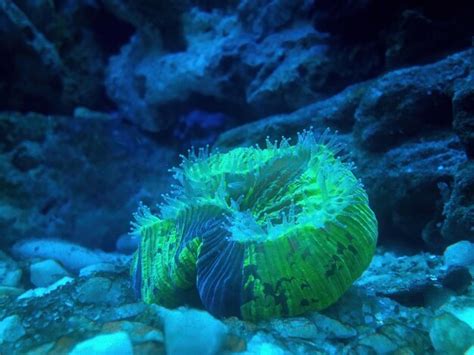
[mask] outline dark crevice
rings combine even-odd
[[[130,24],[117,18],[107,11],[102,6],[98,9],[91,9],[88,11],[91,19],[91,28],[99,44],[104,50],[106,54],[114,54],[118,52],[122,46],[128,42],[130,38],[135,32],[135,28]]]

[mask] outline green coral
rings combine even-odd
[[[325,308],[335,302],[366,269],[374,253],[377,236],[377,222],[363,187],[353,174],[349,165],[336,157],[337,145],[325,135],[317,139],[312,131],[306,131],[298,135],[298,141],[294,146],[284,137],[280,143],[267,142],[265,150],[258,147],[237,148],[227,153],[210,153],[204,148],[184,159],[179,168],[172,169],[177,183],[160,207],[160,216],[155,216],[143,205],[135,216],[134,233],[142,238],[132,264],[133,285],[145,302],[155,302],[168,307],[174,307],[198,297],[207,310],[217,316],[235,316],[254,321],[279,316],[291,316]]]

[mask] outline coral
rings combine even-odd
[[[132,282],[135,289],[145,302],[155,302],[168,307],[174,307],[193,300],[197,296],[208,311],[217,316],[235,316],[254,321],[279,316],[291,316],[325,308],[334,303],[366,269],[374,253],[377,236],[377,220],[368,205],[368,198],[361,184],[352,173],[349,165],[336,156],[341,147],[325,133],[318,139],[312,130],[298,134],[297,144],[291,146],[289,139],[283,138],[280,143],[267,141],[267,147],[236,148],[226,153],[209,153],[208,149],[200,149],[198,153],[191,151],[179,167],[172,169],[177,183],[160,207],[160,215],[153,215],[149,208],[142,205],[135,216],[133,233],[141,237],[140,246],[132,262]]]

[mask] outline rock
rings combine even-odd
[[[16,297],[20,295],[25,292],[25,290],[21,288],[5,286],[0,286],[0,297]]]
[[[387,48],[385,52],[386,64],[388,68],[400,67],[410,63],[414,63],[425,62],[451,51],[465,48],[466,44],[469,43],[469,39],[465,37],[464,30],[470,27],[469,22],[465,15],[466,8],[454,5],[450,11],[445,11],[444,7],[437,9],[439,5],[433,3],[420,8],[401,9],[399,16],[396,17],[396,22],[386,40]],[[441,11],[441,16],[432,15],[437,11]]]
[[[452,123],[452,111],[451,98],[455,81],[465,78],[469,73],[471,53],[469,50],[457,53],[437,63],[397,70],[388,73],[375,80],[363,96],[355,114],[356,122],[354,134],[360,145],[370,151],[376,152],[385,151],[421,133],[425,134],[431,130],[450,127]]]
[[[454,181],[451,187],[449,197],[444,206],[443,212],[445,218],[441,227],[441,234],[445,240],[451,243],[460,240],[467,240],[474,243],[474,195],[472,192],[474,188],[474,162],[470,161],[460,166],[454,177]]]
[[[0,113],[0,189],[5,192],[0,195],[0,228],[2,232],[0,246],[5,249],[17,241],[38,236],[48,239],[66,236],[68,240],[86,246],[108,250],[115,250],[116,237],[128,231],[130,217],[140,200],[150,204],[157,203],[156,199],[168,186],[170,176],[162,173],[176,163],[177,157],[172,149],[157,144],[152,138],[143,136],[137,129],[114,115],[81,109],[77,117],[43,115],[39,114]],[[99,198],[97,194],[107,188],[108,193]],[[60,254],[42,258],[61,259]],[[137,176],[142,176],[139,189],[137,187]]]
[[[375,334],[362,338],[359,343],[373,349],[377,354],[386,354],[394,352],[398,348],[396,343],[395,343],[387,337],[383,335],[379,334]]]
[[[11,316],[7,317],[0,321],[0,344],[7,342],[11,343],[16,341],[25,335],[26,333],[21,323],[21,319],[16,314]]]
[[[119,290],[112,281],[107,278],[103,277],[96,276],[89,279],[77,289],[77,297],[78,301],[83,303],[90,304],[96,304],[117,305],[120,294]]]
[[[24,259],[37,257],[54,259],[58,261],[68,269],[76,272],[87,266],[98,264],[103,262],[121,265],[125,264],[128,258],[120,254],[107,253],[96,250],[91,250],[81,246],[59,239],[29,239],[16,243],[12,248],[12,253],[18,258]]]
[[[235,124],[234,120],[227,115],[220,113],[207,112],[202,110],[194,110],[180,117],[173,131],[173,137],[180,142],[186,142],[183,147],[187,148],[191,146],[198,147],[204,147],[207,145],[212,145],[215,141],[218,135]]]
[[[285,0],[274,0],[259,7],[260,2],[250,1],[241,4],[239,15],[228,13],[209,13],[195,8],[185,12],[183,18],[184,35],[188,44],[182,51],[165,51],[160,41],[150,41],[143,32],[137,33],[118,55],[112,57],[107,72],[106,86],[109,95],[128,119],[146,131],[157,132],[176,127],[180,118],[194,111],[218,112],[230,117],[233,122],[243,122],[273,114],[290,112],[334,94],[357,81],[369,78],[379,64],[372,61],[373,48],[353,55],[348,51],[332,50],[328,36],[317,31],[303,18],[296,27],[291,24],[298,19],[298,13],[304,17],[308,1],[289,2]],[[268,10],[274,14],[276,23],[281,21],[278,32],[249,28],[245,25],[247,17],[262,16],[262,21],[274,21],[263,13]],[[291,13],[285,12],[286,8],[291,8]]]
[[[346,88],[341,92],[327,99],[305,106],[298,110],[292,113],[272,116],[250,123],[246,124],[222,133],[217,140],[215,147],[221,150],[227,150],[239,146],[249,146],[259,143],[263,148],[267,135],[271,140],[280,138],[282,136],[291,137],[295,137],[297,132],[308,129],[313,125],[315,130],[322,132],[326,127],[346,133],[351,131],[354,123],[353,115],[360,99],[368,84],[360,84]],[[341,140],[347,140],[341,137]]]
[[[124,234],[119,237],[116,242],[116,248],[117,252],[122,253],[128,255],[132,254],[137,250],[139,242],[138,238],[134,237],[129,234]]]
[[[104,3],[109,11],[122,20],[130,24],[139,31],[146,32],[149,37],[159,42],[163,43],[164,48],[172,52],[176,52],[184,50],[186,46],[182,28],[183,27],[182,20],[183,13],[188,9],[189,5],[186,1],[181,0],[173,1],[166,0],[158,3],[154,2],[150,3],[143,0],[135,1],[125,0],[127,1],[105,0]]]
[[[446,188],[458,173],[458,170],[466,160],[465,153],[461,148],[457,137],[451,133],[437,133],[432,135],[426,135],[421,139],[401,144],[385,153],[378,155],[367,155],[362,151],[355,150],[357,156],[355,160],[358,168],[357,172],[367,188],[370,200],[379,222],[381,241],[398,248],[408,247],[417,248],[423,243],[439,253],[452,241],[442,235],[443,215],[443,210],[446,210],[445,203],[449,197],[449,193],[445,193]]]
[[[102,84],[104,67],[108,52],[115,51],[115,41],[122,45],[123,37],[128,38],[129,32],[121,23],[90,2],[80,2],[73,5],[58,6],[46,1],[24,1],[17,4],[1,0],[0,13],[2,17],[1,53],[4,65],[0,67],[1,78],[5,78],[1,90],[1,106],[8,110],[56,113],[70,112],[77,104],[86,104],[95,108],[105,108],[105,92]],[[113,40],[106,32],[96,27],[99,18],[116,29]],[[33,80],[36,85],[30,85]],[[101,34],[93,33],[98,30]]]
[[[399,321],[393,321],[389,320],[378,329],[377,330],[377,334],[381,334],[395,344],[397,348],[396,353],[403,354],[405,350],[409,353],[428,353],[431,349],[431,344],[426,327],[428,322],[426,322],[423,328],[413,328],[408,324],[404,324]],[[385,344],[386,346],[390,344]]]
[[[132,37],[130,43],[123,47],[120,54],[111,58],[107,73],[106,85],[108,94],[120,108],[123,114],[140,127],[148,131],[156,132],[167,128],[183,114],[184,103],[194,95],[217,98],[230,97],[229,92],[220,87],[224,79],[213,73],[214,68],[226,57],[224,45],[235,36],[237,25],[233,16],[220,17],[220,15],[201,12],[196,9],[184,17],[184,25],[186,38],[189,44],[185,51],[167,53],[163,51],[161,43],[148,41],[143,35],[139,33]],[[229,52],[228,57],[233,58],[233,54]],[[249,75],[243,72],[244,77]],[[177,108],[175,103],[180,103]],[[124,80],[127,76],[130,80]]]
[[[243,352],[246,350],[247,346],[247,342],[239,335],[229,334],[226,338],[225,346],[224,347],[224,351],[235,352]]]
[[[421,4],[391,0],[386,1],[382,4],[373,0],[368,0],[336,2],[329,0],[321,0],[313,5],[311,13],[315,27],[319,30],[333,34],[339,41],[357,48],[360,43],[375,43],[380,50],[373,54],[383,56],[386,68],[405,66],[428,61],[447,53],[465,48],[469,45],[471,38],[472,22],[467,14],[474,9],[471,5],[467,5],[462,2],[453,3],[448,10],[442,3],[428,2]],[[360,26],[362,20],[365,26]]]
[[[474,345],[474,329],[465,323],[449,313],[443,313],[434,319],[430,331],[430,336],[434,349],[441,353],[451,355],[465,353],[468,349]]]
[[[453,127],[464,145],[467,153],[470,158],[474,158],[474,82],[474,73],[472,72],[473,68],[470,75],[463,80],[460,85],[457,86],[452,100],[453,108]]]
[[[282,319],[277,319],[270,321],[269,326],[271,330],[284,339],[290,338],[313,339],[318,338],[319,334],[318,329],[314,323],[307,319],[302,317],[292,317],[294,318]]]
[[[105,355],[114,353],[126,355],[133,355],[133,347],[129,337],[127,333],[123,332],[118,332],[116,333],[100,335],[84,341],[76,345],[71,352],[68,353],[71,355],[96,354],[101,354]]]
[[[372,290],[365,286],[361,286],[357,284],[350,288],[336,304],[321,312],[322,315],[351,328],[356,332],[356,336],[338,339],[331,334],[332,324],[329,328],[324,327],[318,328],[324,345],[330,344],[337,345],[336,349],[332,349],[333,353],[339,353],[343,350],[348,352],[361,350],[370,353],[379,346],[381,350],[394,347],[397,349],[406,348],[423,353],[431,349],[431,343],[428,336],[428,327],[431,323],[432,313],[428,309],[413,307],[406,307],[390,299],[374,295]],[[331,349],[321,348],[327,351]],[[352,331],[346,334],[351,335]]]
[[[359,53],[356,57],[343,50],[334,50],[330,45],[330,39],[324,34],[315,31],[308,25],[284,30],[270,35],[260,42],[257,48],[258,52],[250,54],[243,53],[244,58],[257,57],[262,64],[255,76],[246,86],[246,101],[250,106],[251,112],[258,117],[265,117],[270,115],[288,113],[325,99],[340,92],[356,82],[363,81],[373,75],[374,67],[377,67],[378,63],[373,63],[369,53]],[[351,106],[350,101],[343,106]],[[358,68],[357,72],[353,70],[354,66]],[[348,120],[353,118],[348,116]]]
[[[52,117],[43,116],[33,113],[23,115],[19,113],[0,113],[1,142],[0,145],[2,152],[6,153],[11,151],[22,142],[32,142],[44,144],[47,136],[55,126]]]
[[[119,322],[113,322],[104,324],[102,328],[102,332],[115,332],[122,331],[127,333],[133,343],[136,344],[151,342],[162,344],[164,343],[164,336],[162,331],[156,328],[146,325],[142,323],[125,321],[121,321]]]
[[[260,0],[257,1],[246,0],[241,1],[237,9],[238,16],[246,30],[257,35],[257,36],[262,37],[275,32],[290,25],[298,20],[303,20],[310,6],[310,1],[304,0],[291,1],[285,0],[274,0],[270,1]]]
[[[23,11],[14,3],[9,3],[2,0],[0,3],[0,8],[7,16],[20,33],[28,33],[28,36],[25,36],[25,43],[35,51],[39,56],[42,62],[52,74],[59,72],[63,66],[62,61],[54,45],[50,42],[44,36],[29,19]]]
[[[472,329],[474,329],[474,297],[471,295],[465,295],[467,296],[455,297],[452,298],[440,308],[439,313],[447,312],[454,316],[468,325]]]
[[[118,317],[119,313],[105,311],[112,307],[118,307],[113,310],[127,312],[127,309],[121,309],[119,305],[126,303],[131,303],[137,301],[136,297],[133,295],[133,291],[130,287],[128,270],[122,270],[122,273],[109,274],[101,273],[100,276],[85,277],[84,282],[77,286],[74,295],[75,300],[85,305],[92,305],[99,309],[104,309],[104,317],[106,313],[108,317]],[[130,312],[134,312],[131,308]]]
[[[314,4],[312,11],[313,16],[313,20],[315,27],[321,30],[352,39],[362,39],[372,38],[376,35],[377,31],[387,23],[389,19],[393,18],[395,6],[393,1],[387,1],[383,7],[379,7],[376,1],[370,1],[363,0],[359,1],[335,3],[329,0],[321,0]],[[360,26],[360,22],[362,18],[367,20],[367,26]]]
[[[33,170],[40,166],[41,162],[43,161],[43,157],[41,155],[41,149],[37,142],[22,142],[17,148],[13,154],[11,158],[11,162],[14,167],[21,172],[25,173],[31,170]]]
[[[118,303],[82,303],[77,298],[80,288],[87,283],[88,278],[78,278],[74,281],[50,291],[39,294],[38,289],[34,289],[37,297],[11,299],[0,298],[0,319],[8,316],[17,314],[22,320],[23,325],[29,334],[35,334],[18,344],[8,344],[1,348],[1,352],[11,353],[16,352],[25,353],[42,345],[53,343],[49,348],[52,353],[69,353],[74,345],[87,338],[91,338],[99,334],[123,331],[127,329],[110,328],[102,330],[104,323],[113,320],[131,318],[138,322],[137,318],[141,318],[149,306],[143,303],[134,303],[133,294],[128,289],[128,275],[124,273],[120,275],[113,274],[112,285],[109,290],[110,294],[109,299],[116,299]],[[150,342],[156,343],[157,335],[149,329],[145,331],[150,334],[143,334],[137,329],[133,334],[138,340],[141,336],[143,346]],[[119,298],[112,295],[117,293],[117,288],[123,291]],[[163,349],[163,345],[160,341],[157,347]],[[116,287],[116,283],[120,285],[120,288]]]
[[[450,289],[454,291],[458,294],[464,294],[468,290],[472,283],[473,277],[469,269],[465,267],[461,266],[455,266],[457,267],[452,267],[448,269],[447,274],[442,278],[441,282],[444,288]]]
[[[95,121],[107,121],[112,120],[115,118],[113,116],[107,113],[102,112],[89,109],[89,108],[81,106],[79,106],[75,108],[73,112],[73,116],[75,119],[79,119],[83,120],[87,122],[88,120]]]
[[[52,284],[47,287],[41,287],[33,289],[31,289],[23,293],[17,298],[18,300],[23,299],[31,298],[42,297],[52,292],[57,289],[74,281],[74,279],[68,276],[64,277]]]
[[[50,342],[39,346],[29,350],[28,354],[31,355],[36,355],[45,354],[54,350],[55,344],[54,342]]]
[[[445,265],[450,266],[466,266],[468,267],[474,265],[474,243],[464,240],[459,242],[458,242],[447,247],[444,253],[444,261]]]
[[[387,253],[381,255],[376,255],[368,269],[355,284],[358,286],[363,287],[378,295],[391,298],[401,304],[408,306],[426,306],[430,296],[434,290],[444,287],[462,293],[470,286],[472,279],[469,272],[466,268],[452,268],[448,269],[443,265],[442,258],[438,256],[427,254],[420,254],[412,256],[395,257],[394,255]]]
[[[313,313],[310,317],[318,329],[318,333],[322,336],[323,334],[329,339],[347,339],[355,337],[357,333],[355,329],[343,324],[336,320],[321,314],[317,313]]]
[[[164,337],[162,329],[145,324],[141,322],[119,321],[121,322],[113,322],[104,324],[100,331],[105,333],[122,331],[127,333],[133,344],[134,354],[165,354]]]
[[[140,302],[141,303],[136,303],[120,305],[110,308],[109,311],[104,314],[102,318],[108,321],[114,321],[132,318],[137,316],[143,313],[147,308],[145,304]]]
[[[327,45],[324,44],[324,37],[309,26],[291,29],[269,35],[260,45],[263,58],[264,54],[274,52],[273,56],[265,55],[268,57],[265,63],[253,81],[249,83],[246,89],[246,100],[259,117],[282,112],[290,112],[324,97],[324,88],[325,76],[330,76],[324,71],[331,71]],[[289,46],[288,50],[282,51],[282,46]]]
[[[263,333],[257,333],[250,341],[248,345],[247,350],[244,354],[246,355],[257,354],[264,354],[285,355],[287,352],[283,348],[276,344],[275,339],[268,335]]]
[[[127,333],[136,353],[203,353],[217,353],[221,351],[238,351],[250,354],[266,350],[278,353],[339,353],[355,351],[385,351],[394,347],[396,352],[407,348],[416,353],[426,353],[432,349],[429,334],[433,313],[429,308],[417,307],[407,307],[377,293],[372,284],[356,284],[335,304],[320,312],[293,318],[275,319],[254,324],[234,318],[223,319],[224,324],[202,311],[182,308],[175,310],[168,310],[156,305],[149,305],[135,300],[130,289],[128,272],[111,273],[103,272],[98,275],[84,275],[51,292],[34,293],[41,297],[0,298],[0,319],[14,315],[18,316],[27,332],[35,335],[21,338],[14,343],[2,343],[2,351],[6,353],[16,352],[25,353],[31,350],[56,353],[67,353],[82,340],[105,334]],[[405,278],[414,279],[428,270],[420,260],[427,260],[427,255],[398,260],[395,256],[393,261],[373,265],[380,277],[387,272],[394,283],[398,282],[397,273]],[[443,306],[441,312],[448,312],[464,322],[469,319],[472,296],[457,296],[453,293],[448,305]],[[381,278],[373,280],[375,285],[386,288],[390,285]],[[440,256],[429,266],[435,270],[442,264]],[[403,269],[399,264],[408,266]]]
[[[97,263],[99,264],[94,264],[81,268],[79,272],[79,276],[85,277],[87,276],[91,276],[98,273],[110,273],[112,274],[122,272],[124,267],[115,264],[107,263]]]
[[[50,259],[39,262],[30,265],[30,279],[33,285],[37,287],[43,287],[48,286],[62,278],[69,275],[67,271],[59,264],[53,260]]]
[[[201,354],[206,355],[217,354],[223,345],[225,336],[227,332],[226,326],[220,321],[212,317],[209,313],[198,310],[181,308],[173,311],[162,308],[160,312],[164,325],[166,354],[173,355],[183,354],[181,355]]]
[[[0,250],[0,286],[9,287],[19,287],[22,275],[22,272],[17,263]]]

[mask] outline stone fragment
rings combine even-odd
[[[30,279],[33,285],[37,287],[45,287],[50,285],[62,278],[70,275],[59,263],[54,260],[49,259],[39,262],[35,263],[30,266]]]
[[[210,355],[217,354],[224,344],[227,331],[227,327],[220,321],[216,319],[206,312],[200,310],[180,308],[176,310],[168,310],[164,308],[160,308],[160,313],[164,323],[165,343],[166,351],[168,355],[190,355],[195,354]]]
[[[313,313],[310,317],[315,324],[318,329],[318,333],[323,334],[329,339],[347,339],[355,337],[357,333],[355,329],[327,316],[317,313]]]
[[[386,354],[391,353],[397,349],[397,344],[395,343],[387,337],[383,335],[379,334],[374,334],[366,337],[360,340],[360,344],[365,345],[373,349],[378,354]]]
[[[434,349],[440,353],[449,355],[462,354],[474,345],[474,329],[465,323],[449,313],[443,313],[436,317],[433,322],[429,333]]]
[[[429,328],[429,334],[433,347],[440,353],[451,355],[457,354],[461,354],[465,352],[474,345],[474,299],[470,294],[463,296],[450,298],[438,311]]]
[[[447,247],[444,253],[444,261],[445,265],[450,266],[470,266],[474,264],[474,243],[464,240],[451,245]]]
[[[5,297],[9,297],[11,296],[16,297],[25,292],[25,290],[20,288],[14,287],[4,286],[0,286],[0,297],[7,296]]]
[[[22,299],[36,297],[42,297],[63,286],[74,281],[74,279],[66,276],[57,281],[51,285],[47,287],[41,287],[29,290],[20,295],[17,299]]]
[[[248,345],[246,355],[255,354],[266,354],[279,355],[283,355],[287,353],[282,347],[278,345],[274,338],[267,334],[260,332],[253,336]]]
[[[22,275],[22,271],[14,260],[1,251],[0,252],[0,286],[11,287],[18,287],[20,283]]]
[[[32,239],[22,240],[18,242],[13,246],[12,251],[16,257],[25,259],[30,258],[46,258],[56,260],[69,270],[76,272],[87,266],[103,263],[111,263],[121,265],[125,263],[129,259],[125,255],[113,253],[109,253],[97,250],[93,250],[71,242],[64,240],[48,238],[42,239]]]
[[[107,278],[103,277],[94,277],[89,279],[83,284],[78,288],[78,293],[77,298],[80,302],[85,303],[95,304],[108,303],[109,299],[109,291],[113,282]]]
[[[68,355],[84,355],[88,354],[105,355],[112,354],[129,355],[133,355],[133,345],[127,333],[123,332],[118,332],[116,333],[100,335],[84,341],[76,345]]]
[[[427,303],[434,290],[439,290],[444,288],[458,292],[462,292],[468,288],[472,279],[468,270],[464,267],[448,268],[444,265],[440,256],[424,253],[411,256],[396,256],[390,253],[386,253],[382,255],[376,255],[368,269],[355,284],[363,287],[380,296],[388,297],[406,306],[427,306]],[[404,274],[404,278],[399,276]]]
[[[103,319],[109,321],[114,321],[133,318],[137,316],[145,311],[147,307],[142,301],[138,303],[125,304],[115,307],[110,307],[103,315]]]
[[[138,344],[150,342],[153,342],[161,344],[164,343],[164,336],[162,331],[158,329],[142,323],[137,322],[123,321],[116,322],[112,322],[104,324],[102,328],[102,332],[114,332],[123,331],[127,333],[134,344]]]
[[[277,319],[270,321],[269,327],[280,336],[284,338],[293,338],[310,339],[314,339],[318,337],[320,333],[317,328],[315,324],[306,318],[302,317],[293,317],[291,318]]]
[[[91,276],[97,273],[107,273],[114,274],[119,272],[117,265],[116,265],[109,263],[104,263],[106,262],[102,263],[93,264],[83,267],[79,272],[79,276],[84,277]]]
[[[0,322],[0,344],[7,342],[14,342],[21,338],[26,333],[21,323],[20,317],[17,315],[14,315],[7,317]]]

